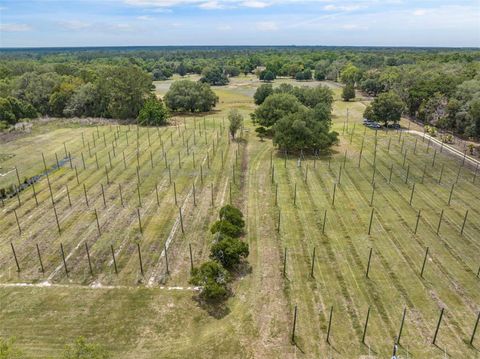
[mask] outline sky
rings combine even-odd
[[[33,0],[0,0],[0,47],[65,47],[88,46],[151,46],[174,45],[310,45],[363,46],[423,46],[446,47],[480,47],[480,0],[265,0]]]

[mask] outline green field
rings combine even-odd
[[[299,158],[276,153],[270,140],[259,141],[248,115],[255,108],[251,97],[259,83],[252,77],[240,77],[229,85],[215,89],[221,101],[217,110],[204,116],[175,117],[170,126],[157,129],[120,124],[53,121],[35,123],[30,133],[0,142],[1,174],[0,187],[17,183],[16,166],[21,181],[44,172],[43,152],[47,168],[54,167],[57,159],[68,161],[35,184],[35,196],[32,185],[0,206],[0,337],[16,337],[16,346],[29,357],[56,357],[80,335],[105,347],[116,358],[368,358],[390,358],[405,307],[406,313],[399,351],[402,358],[451,358],[480,358],[480,332],[471,347],[469,343],[480,305],[480,280],[477,275],[480,249],[480,179],[474,179],[475,170],[419,137],[404,131],[374,131],[361,126],[364,102],[343,103],[335,84],[334,126],[341,139],[331,156]],[[231,201],[242,209],[246,217],[251,270],[240,274],[233,286],[234,295],[223,308],[206,308],[196,302],[196,290],[188,283],[190,268],[189,244],[195,265],[207,259],[212,238],[208,229],[221,206]],[[228,141],[226,114],[230,108],[239,108],[246,118],[241,142]],[[291,340],[294,306],[299,310],[294,345]],[[445,309],[435,345],[431,344],[441,309]],[[157,94],[163,95],[171,82],[157,83]],[[333,306],[330,344],[326,342],[330,310]],[[371,312],[364,344],[362,340],[368,308]],[[422,279],[420,275],[427,246],[429,250]],[[365,277],[370,249],[372,253],[369,277]],[[20,269],[18,273],[10,242],[14,246]],[[42,256],[43,274],[37,252],[37,244]],[[67,273],[62,259],[61,244],[64,250]],[[86,247],[89,251],[93,275],[90,271]],[[118,275],[110,249],[114,249]],[[141,252],[143,275],[140,267],[138,248]],[[469,213],[462,232],[466,209]],[[178,209],[182,212],[183,233]],[[415,232],[418,210],[421,214]]]

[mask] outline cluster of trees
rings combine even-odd
[[[181,111],[192,112],[208,112],[214,107],[218,101],[218,96],[213,92],[208,84],[201,82],[196,82],[188,80],[181,80],[173,82],[168,92],[164,95],[164,100],[169,109],[177,112]]]
[[[374,121],[380,122],[384,122],[385,126],[387,126],[389,122],[398,123],[404,110],[405,106],[403,102],[399,96],[395,92],[391,91],[390,92],[381,94],[373,100],[371,104],[367,106],[363,114],[364,118]]]
[[[237,208],[231,205],[226,205],[219,210],[219,219],[211,227],[211,232],[214,237],[214,242],[211,248],[210,260],[193,269],[191,275],[190,283],[203,287],[200,294],[202,299],[208,302],[213,302],[228,298],[230,293],[229,284],[232,278],[231,273],[237,269],[239,264],[249,255],[249,246],[240,238],[244,233],[245,223],[242,212]]]
[[[395,92],[405,104],[405,113],[425,123],[471,137],[480,137],[480,124],[478,119],[480,70],[480,51],[473,49],[440,49],[308,47],[157,47],[158,48],[66,49],[6,50],[0,54],[0,98],[12,97],[27,102],[41,115],[72,116],[136,117],[146,97],[137,96],[137,91],[144,94],[148,91],[152,80],[166,79],[175,74],[183,76],[190,73],[202,75],[202,81],[212,85],[225,84],[229,77],[256,72],[256,68],[264,68],[259,74],[260,80],[271,82],[278,76],[287,76],[301,80],[310,79],[339,81],[346,84],[344,98],[349,101],[356,88],[374,97],[390,91]],[[3,122],[12,121],[12,112],[2,100]]]
[[[151,90],[152,81],[149,75],[137,66],[116,66],[107,65],[101,66],[75,69],[54,66],[51,68],[45,67],[41,70],[23,72],[19,75],[4,79],[0,83],[0,121],[12,124],[23,118],[32,118],[38,116],[73,117],[71,116],[118,118],[122,119],[131,118],[136,118]]]
[[[255,103],[259,105],[251,116],[253,121],[261,127],[256,130],[260,137],[271,135],[273,139],[273,143],[282,150],[293,151],[309,151],[314,153],[327,150],[337,142],[338,133],[331,131],[331,115],[333,99],[332,91],[325,86],[311,87],[295,87],[287,84],[283,84],[274,89],[270,84],[264,84],[258,88],[254,96]]]

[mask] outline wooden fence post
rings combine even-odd
[[[41,271],[43,274],[44,272],[44,268],[41,256],[40,250],[38,244],[39,243],[36,243],[37,255],[38,255]]]
[[[373,248],[370,248],[369,254],[367,267],[366,274],[365,274],[367,279],[368,277],[369,279],[369,274],[371,262],[371,260]]]
[[[435,345],[439,330],[441,322],[444,312],[444,308],[442,308],[440,314],[439,318],[435,332],[432,343],[433,344]]]
[[[69,272],[67,267],[65,255],[63,245],[64,244],[60,243],[62,259],[63,260],[64,268],[67,276],[68,278],[68,272]]]
[[[296,329],[297,313],[297,305],[295,305],[294,310],[293,326],[292,331],[292,338],[291,336],[292,343],[295,343],[295,333]]]
[[[115,255],[113,245],[109,246],[111,247],[111,252],[114,266],[115,274],[119,275],[118,274],[118,272],[117,265]]]
[[[402,317],[400,326],[399,333],[397,339],[397,344],[400,344],[401,337],[403,329],[405,319],[406,315],[406,308],[404,308]]]
[[[90,273],[93,278],[94,275],[92,266],[91,261],[89,250],[87,242],[85,242],[85,247],[88,261]]]
[[[329,318],[328,328],[327,331],[327,336],[326,341],[329,345],[330,343],[330,336],[331,328],[333,313],[333,306],[331,306]]]
[[[141,252],[139,243],[137,241],[137,247],[139,260],[139,264],[141,272],[141,275],[144,276],[143,266]]]
[[[365,323],[364,328],[362,339],[362,343],[365,344],[365,339],[367,331],[367,329],[370,313],[370,309],[371,309],[369,305],[368,309]]]
[[[461,229],[460,234],[463,235],[464,230],[468,214],[469,210],[467,209],[465,214]]]
[[[423,278],[423,275],[427,260],[428,257],[429,247],[427,247],[426,250],[422,266],[421,270],[420,277]]]
[[[21,271],[18,260],[15,249],[12,241],[11,243],[10,241],[11,247],[13,254],[17,269],[17,272],[20,272]]]

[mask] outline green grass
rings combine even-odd
[[[375,132],[361,126],[363,102],[344,103],[339,100],[339,90],[335,89],[334,127],[342,139],[331,157],[306,158],[298,168],[296,158],[285,159],[274,151],[270,140],[259,141],[247,116],[254,107],[249,97],[258,83],[250,78],[239,78],[230,85],[215,89],[220,98],[219,109],[205,118],[207,145],[202,117],[197,116],[178,119],[179,129],[174,126],[159,129],[171,169],[184,219],[185,235],[178,229],[168,250],[170,272],[167,276],[162,250],[178,216],[157,130],[139,128],[141,213],[143,234],[139,230],[137,214],[136,126],[96,126],[66,125],[61,121],[35,125],[31,134],[2,145],[2,152],[16,155],[3,161],[3,166],[17,166],[22,179],[42,172],[42,151],[49,167],[55,163],[55,153],[64,154],[64,141],[79,173],[79,185],[69,164],[49,176],[62,231],[58,234],[46,178],[35,185],[39,203],[37,208],[31,187],[21,194],[21,207],[15,198],[8,200],[2,210],[0,242],[0,336],[16,336],[18,347],[31,357],[55,357],[80,334],[106,347],[115,357],[166,358],[255,357],[326,357],[357,358],[370,352],[378,358],[390,355],[399,327],[403,308],[408,308],[399,351],[403,357],[443,357],[445,349],[450,357],[473,358],[479,351],[468,345],[480,301],[480,289],[476,275],[478,267],[480,208],[478,182],[472,184],[473,170],[463,167],[449,207],[447,201],[461,162],[438,151],[432,167],[433,148],[418,138],[415,155],[413,149],[416,137],[403,133],[378,131],[374,198],[371,206]],[[189,247],[191,243],[196,264],[208,258],[211,239],[208,229],[222,203],[228,202],[231,183],[233,203],[241,207],[246,215],[251,271],[240,275],[233,288],[235,295],[226,304],[227,310],[216,317],[194,300],[194,290],[168,290],[175,286],[188,287],[190,264]],[[246,117],[243,143],[230,143],[219,127],[229,108],[240,108]],[[6,283],[38,283],[49,277],[54,287],[5,287]],[[298,307],[296,346],[290,343],[293,308]],[[446,309],[435,347],[431,343],[441,307]],[[366,345],[361,343],[367,308],[371,308]],[[68,255],[68,278],[61,263],[60,242]],[[40,272],[35,243],[40,245],[46,275]],[[22,271],[17,273],[9,242],[14,244]],[[136,242],[141,246],[145,277],[140,274]],[[334,311],[329,345],[326,338],[330,306]],[[88,244],[95,277],[89,273],[84,242]],[[119,273],[115,276],[109,246],[114,245]],[[430,253],[422,279],[419,274],[427,245]],[[204,185],[200,180],[200,164],[209,153],[210,169],[203,163]],[[334,207],[332,203],[333,187],[343,166]],[[364,278],[370,247],[373,253],[369,278]],[[463,235],[460,231],[466,208],[470,211]],[[119,136],[114,158],[110,145],[117,132]],[[4,183],[16,183],[15,173],[1,178]],[[93,209],[99,212],[101,235],[97,231]],[[441,209],[445,209],[440,234],[436,234]],[[284,248],[287,252],[286,278],[282,277]],[[312,279],[310,275],[313,248],[317,251]],[[417,234],[413,234],[417,213],[422,210]],[[12,209],[16,211],[23,231],[20,236]],[[92,156],[88,156],[88,143],[84,148],[81,133],[92,146]],[[122,185],[125,207],[120,204],[118,185]],[[106,205],[104,209],[100,184],[106,188]],[[88,190],[89,208],[84,201],[83,183]],[[370,236],[368,230],[372,207],[375,211]],[[272,155],[275,172],[273,183],[269,160]],[[190,193],[196,180],[196,206]],[[343,130],[347,107],[349,114],[348,130]],[[189,156],[181,138],[189,139]],[[409,203],[413,183],[416,187],[411,207]],[[109,168],[110,185],[106,183],[105,165]],[[68,185],[73,207],[69,206],[66,189]],[[89,285],[98,284],[114,286],[97,289]],[[273,199],[278,184],[278,207]],[[323,234],[323,211],[328,210]],[[126,154],[127,170],[123,165],[122,151]],[[82,151],[87,162],[84,170],[81,158]],[[159,206],[154,191],[158,182]],[[107,153],[111,153],[113,164],[111,170]],[[275,230],[281,212],[280,231]],[[101,168],[96,170],[95,152]],[[443,165],[442,183],[437,182]],[[210,206],[213,185],[214,207]],[[178,152],[182,158],[182,168],[178,163]],[[428,169],[421,183],[425,163]],[[155,164],[151,169],[150,150]],[[194,169],[192,151],[197,159]],[[362,161],[358,166],[363,142]],[[102,141],[105,132],[107,149]],[[388,181],[392,164],[392,180]],[[232,179],[235,165],[235,185]]]

